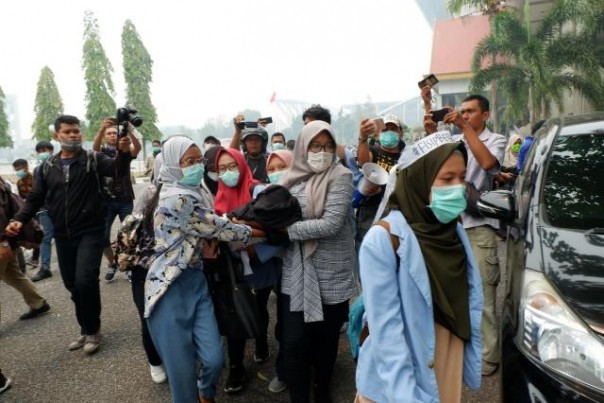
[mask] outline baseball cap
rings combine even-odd
[[[400,120],[397,116],[390,114],[389,115],[385,115],[383,118],[384,124],[391,123],[395,124],[396,125],[400,128],[402,128],[402,125]]]

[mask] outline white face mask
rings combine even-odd
[[[307,161],[313,172],[320,173],[326,170],[333,164],[334,160],[334,153],[326,152],[308,152]]]

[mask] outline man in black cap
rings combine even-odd
[[[266,170],[267,158],[267,153],[268,133],[262,127],[242,129],[241,124],[245,120],[244,116],[240,114],[233,119],[235,131],[229,147],[239,150],[242,144],[246,161],[253,175],[254,179],[258,180],[264,183],[270,183]]]

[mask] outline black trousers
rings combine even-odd
[[[154,366],[158,366],[162,364],[162,360],[154,345],[150,335],[147,323],[144,317],[144,304],[145,300],[144,295],[144,286],[147,273],[147,270],[137,267],[132,270],[131,280],[133,300],[138,312],[141,323],[142,340],[144,349],[150,364]]]
[[[320,403],[331,402],[329,393],[333,370],[337,356],[341,325],[348,319],[348,301],[332,305],[323,305],[324,320],[322,322],[304,323],[304,312],[290,312],[290,297],[282,294],[283,344],[285,381],[287,382],[291,403],[307,403],[310,399],[311,369],[314,374],[313,384],[314,394],[314,401]]]
[[[261,321],[261,327],[263,334],[259,337],[255,339],[256,345],[256,351],[264,353],[268,351],[268,346],[267,335],[269,320],[268,305],[268,301],[272,287],[265,288],[256,290],[256,300]],[[246,339],[241,338],[227,338],[229,361],[229,366],[234,367],[243,368],[243,364]]]
[[[60,272],[64,285],[70,293],[75,306],[76,317],[81,329],[81,335],[95,335],[100,329],[100,324],[101,303],[99,281],[99,270],[104,246],[102,230],[73,237],[55,237],[57,254]]]

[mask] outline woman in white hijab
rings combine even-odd
[[[212,402],[216,392],[216,384],[224,362],[220,338],[201,258],[204,239],[217,239],[221,241],[238,241],[246,244],[253,232],[249,226],[235,224],[214,214],[202,201],[199,184],[203,175],[202,155],[198,146],[185,136],[175,136],[165,143],[162,150],[163,164],[160,169],[158,179],[162,184],[158,205],[154,218],[156,244],[155,249],[155,259],[150,266],[145,285],[145,316],[152,339],[162,359],[167,373],[173,401],[178,403],[203,402]],[[201,375],[197,375],[197,360],[202,364]]]

